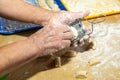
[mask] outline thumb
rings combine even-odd
[[[90,11],[87,11],[87,10],[83,12],[69,12],[68,19],[67,17],[68,21],[68,22],[72,22],[79,18],[83,18],[89,15],[90,13]]]

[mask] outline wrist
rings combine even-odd
[[[36,43],[35,45],[33,39],[29,38],[28,37],[25,41],[26,44],[29,44],[29,49],[31,53],[31,55],[36,56],[34,57],[38,57],[38,54],[40,50],[39,49],[36,45]]]
[[[54,12],[52,11],[47,10],[43,9],[38,10],[40,11],[39,14],[40,15],[34,15],[36,16],[33,21],[34,24],[37,24],[43,26],[47,25],[52,17]],[[38,12],[37,11],[37,13],[38,13]]]

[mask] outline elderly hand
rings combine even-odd
[[[56,26],[52,25],[48,25],[50,26],[47,26],[43,28],[28,38],[32,41],[33,45],[34,43],[39,53],[38,56],[41,56],[56,52],[59,50],[63,49],[70,46],[71,42],[72,37],[73,39],[73,34],[70,29],[69,27],[63,27],[65,26],[59,27],[59,25],[56,29]]]
[[[74,21],[79,18],[82,18],[88,15],[89,13],[89,11],[81,12],[72,12],[63,11],[59,12],[53,12],[51,15],[50,19],[46,22],[44,22],[46,23],[42,25],[44,26],[48,25],[47,26],[49,25],[57,27],[69,27],[68,24]],[[83,36],[83,40],[82,38],[78,43],[79,44],[74,44],[75,46],[79,45],[80,46],[86,42],[84,41],[87,41],[88,40],[90,36],[89,35],[84,37]]]

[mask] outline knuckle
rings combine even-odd
[[[71,43],[71,42],[72,41],[69,40],[65,41],[63,45],[65,48],[70,47]]]
[[[67,25],[64,26],[65,30],[69,31],[70,29],[71,28]]]
[[[70,33],[71,38],[75,37],[74,36],[73,32],[71,30]]]
[[[64,48],[65,47],[62,41],[59,41],[58,44],[58,49],[60,50]]]
[[[71,43],[71,41],[69,39],[66,44],[66,47],[69,47]]]
[[[62,45],[62,40],[59,40],[58,42],[58,46],[61,47]]]
[[[62,41],[60,40],[56,40],[58,41],[55,41],[53,45],[58,49],[60,49],[62,45]]]

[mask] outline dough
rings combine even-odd
[[[92,66],[96,65],[100,63],[100,60],[97,58],[93,58],[95,59],[91,59],[88,63],[91,67]]]
[[[61,57],[56,57],[55,64],[56,67],[61,67]]]
[[[80,79],[88,78],[87,77],[87,71],[79,71],[75,73],[75,78]]]

